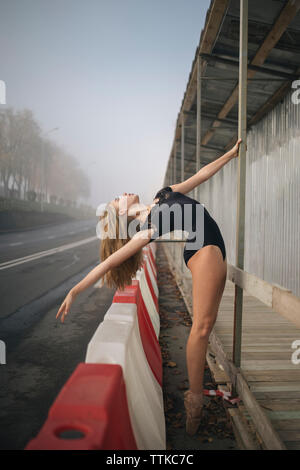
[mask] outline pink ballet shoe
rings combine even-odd
[[[190,435],[194,435],[197,431],[202,419],[203,411],[203,394],[195,394],[190,390],[184,391],[184,404],[186,412],[186,432]]]

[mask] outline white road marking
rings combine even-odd
[[[9,246],[15,246],[23,244],[23,242],[17,242],[13,243],[10,243]]]
[[[56,237],[53,235],[51,236],[46,237],[49,239],[52,239]]]
[[[80,257],[75,254],[73,256],[73,260],[70,264],[65,266],[62,268],[60,269],[63,270],[70,267],[71,266],[75,263],[80,260]]]
[[[51,249],[43,251],[30,255],[5,262],[0,264],[0,270],[6,269],[23,263],[32,261],[41,258],[45,256],[52,255],[56,253],[62,252],[69,249],[74,248],[78,246],[92,242],[98,239],[97,235],[82,240],[67,244]]]

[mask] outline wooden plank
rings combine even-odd
[[[289,391],[298,391],[299,389],[299,382],[288,382],[272,381],[271,383],[269,382],[264,382],[252,383],[250,384],[250,388],[255,394],[255,396],[258,391],[265,391],[269,392],[284,391],[284,392]]]
[[[224,351],[221,339],[217,336],[216,329],[219,320],[218,318],[209,339],[209,345],[216,356],[216,362],[222,365],[232,385],[235,389],[249,413],[249,418],[263,441],[265,448],[270,449],[285,449],[287,448],[277,432],[274,428],[272,420],[277,420],[281,419],[288,420],[300,419],[300,412],[297,410],[275,410],[263,409],[259,404],[251,387],[252,383],[257,388],[257,382],[253,383],[249,382],[249,377],[257,380],[261,382],[262,387],[267,387],[274,382],[275,386],[280,387],[287,386],[290,380],[291,389],[295,388],[296,382],[300,379],[294,371],[285,370],[253,371],[238,369],[228,357],[229,355]],[[163,246],[167,254],[170,265],[174,267],[175,277],[187,307],[192,317],[192,305],[190,293],[191,289],[191,279],[186,279],[183,281],[180,269],[171,255],[171,251],[165,246]],[[279,345],[274,338],[269,338],[270,346]],[[257,340],[257,335],[247,336],[246,334],[247,341]],[[260,337],[262,346],[266,340],[266,335]],[[230,334],[224,336],[230,340]],[[227,292],[233,292],[231,288]],[[277,400],[278,403],[283,400]],[[278,341],[281,339],[279,335]]]
[[[236,387],[236,378],[238,371],[238,370],[231,360],[229,360],[228,357],[223,349],[222,344],[219,338],[215,332],[215,327],[214,327],[210,335],[209,339],[209,343],[217,358],[219,362],[223,367],[225,371],[229,377],[232,384],[235,389]]]
[[[282,10],[269,33],[259,48],[251,62],[251,65],[258,65],[260,66],[264,63],[270,52],[276,44],[292,20],[296,15],[300,7],[299,0],[289,0]],[[217,117],[224,120],[237,102],[239,89],[237,84],[232,93],[223,106]],[[208,143],[214,134],[214,131],[208,130],[202,141],[204,145]],[[256,73],[256,70],[248,70],[248,78],[253,78]],[[214,120],[212,126],[216,127],[220,126],[220,122]]]
[[[266,409],[265,412],[272,421],[275,420],[283,420],[281,419],[288,420],[292,420],[294,419],[299,420],[300,418],[300,412],[299,410],[287,411],[271,411]]]
[[[255,371],[249,370],[244,370],[243,368],[243,372],[247,378],[247,382],[261,382],[259,381],[268,382],[273,380],[282,381],[292,381],[290,382],[300,381],[300,370],[273,370],[275,371],[269,370],[268,371],[260,370]]]
[[[181,122],[181,114],[184,113],[189,112],[194,101],[197,90],[197,62],[198,52],[211,53],[225,14],[229,4],[229,0],[213,0],[213,1],[207,13],[205,24],[201,34],[199,47],[198,45],[195,56],[189,76],[187,87],[183,98],[181,108],[178,115],[178,119],[176,125],[175,136],[174,141],[180,137],[181,133],[181,129],[178,124]],[[206,62],[202,60],[202,74],[203,76],[206,66]],[[171,151],[173,151],[173,147]]]
[[[250,120],[248,123],[249,127],[255,124],[274,108],[279,101],[281,101],[286,94],[290,91],[292,81],[290,80],[289,80],[280,87],[264,104]],[[298,75],[299,77],[300,71],[300,66],[296,71],[296,75]],[[228,149],[232,148],[233,143],[232,145],[229,145]],[[233,139],[234,143],[236,140]]]
[[[260,448],[264,450],[265,446],[261,437],[257,431],[257,430],[251,417],[248,412],[247,408],[245,406],[242,401],[240,402],[239,402],[237,407],[238,409],[241,413],[244,419],[247,421],[250,432],[255,442],[257,442]]]
[[[230,416],[233,427],[234,433],[237,439],[240,440],[242,448],[248,450],[256,450],[260,449],[258,442],[253,439],[249,431],[248,432],[248,427],[241,413],[238,409],[234,408],[228,408],[228,412]]]
[[[184,110],[189,111],[195,98],[197,75],[197,60],[198,52],[211,53],[215,42],[226,11],[230,0],[214,0],[209,10],[208,10],[204,29],[201,34],[200,43],[197,49],[196,55],[192,66],[186,91],[184,97],[182,107],[179,114]]]
[[[286,352],[290,351],[292,354],[293,350],[291,347],[295,337],[288,334],[282,337],[282,341],[279,336],[272,335],[265,337],[258,333],[251,335],[245,335],[243,339],[245,346],[254,352],[257,351],[263,351],[265,347],[266,352],[269,350],[281,352]],[[223,335],[218,332],[222,338],[222,340],[227,347],[231,342],[230,334],[223,334]]]
[[[300,447],[300,432],[298,428],[298,431],[294,430],[282,430],[284,431],[279,430],[278,433],[280,435],[281,439],[285,441],[285,442],[292,441],[299,441],[299,449]]]
[[[283,370],[289,371],[292,375],[296,369],[296,365],[291,362],[278,360],[275,359],[271,361],[266,360],[258,361],[250,361],[242,359],[241,363],[241,367],[245,370],[252,371],[254,370],[259,371],[265,371],[267,375],[271,371],[280,373]],[[298,370],[300,373],[299,369]]]
[[[236,368],[232,362],[228,360],[223,350],[222,345],[216,334],[215,335],[214,330],[210,336],[210,343],[213,349],[216,353],[218,359],[228,374],[231,379],[232,384],[236,387],[237,391],[250,413],[257,429],[267,447],[271,449],[285,449],[285,446],[272,426],[271,422],[259,406],[245,379],[242,374],[243,372]]]
[[[258,326],[257,322],[254,324],[245,324],[245,329],[243,324],[244,331],[245,330],[243,333],[248,336],[253,335],[260,331],[259,324]],[[293,332],[294,332],[294,336],[295,338],[295,334],[299,334],[300,330],[298,327],[298,329],[292,328],[292,327],[291,323],[290,325],[285,324],[284,326],[280,324],[280,330],[284,330],[282,332],[286,335],[290,334],[291,337],[292,333]],[[276,323],[274,324],[269,325],[269,329],[261,332],[262,333],[270,337],[277,333],[281,334],[278,331],[278,326]],[[220,324],[221,328],[225,331],[223,332],[229,331],[230,327],[230,324],[224,325]]]
[[[290,331],[284,331],[280,334],[276,328],[268,334],[263,332],[258,329],[253,328],[250,333],[249,331],[245,336],[249,338],[272,338],[274,339],[283,337],[283,338],[292,340],[291,341],[291,342],[296,339],[295,336],[298,333],[293,333],[291,328]],[[230,334],[230,328],[224,328],[222,329],[217,331],[221,334]]]
[[[287,442],[287,449],[290,450],[299,450],[300,448],[300,446],[299,441],[295,441],[291,442]]]
[[[300,419],[289,420],[285,420],[283,419],[281,420],[275,420],[274,422],[274,426],[276,426],[276,429],[279,430],[295,430],[299,431],[300,429]]]
[[[282,288],[274,286],[273,289],[272,304],[272,308],[279,313],[284,316],[296,325],[300,327],[300,299],[291,293],[291,291],[282,291]]]
[[[252,65],[260,66],[263,64],[273,48],[277,43],[286,29],[298,12],[300,7],[300,3],[299,0],[289,0],[283,8],[276,21],[275,22],[273,27],[267,36],[258,50],[255,56],[251,62]]]
[[[207,349],[206,359],[209,367],[212,373],[214,381],[218,384],[225,384],[231,381],[230,380],[230,379],[226,372],[219,367],[219,365],[215,359],[215,353],[214,355],[209,345]]]
[[[265,360],[272,360],[276,362],[277,364],[277,360],[281,361],[286,360],[287,356],[287,354],[290,354],[290,351],[277,351],[279,350],[273,348],[271,351],[265,351],[264,349],[260,349],[259,351],[248,348],[247,353],[247,361],[255,360],[256,361],[258,360],[262,362]],[[243,353],[247,352],[246,351],[244,347],[243,348]]]
[[[281,315],[300,328],[300,298],[292,294],[292,291],[281,286],[275,283],[271,284],[261,279],[254,275],[242,270],[239,267],[228,264],[228,279],[242,288],[250,294]],[[252,309],[256,309],[254,305]]]
[[[286,447],[273,427],[270,420],[267,416],[254,398],[242,374],[238,374],[236,382],[237,386],[237,390],[238,394],[242,397],[244,403],[250,413],[252,418],[259,433],[267,447],[267,449],[278,450],[285,450]]]
[[[278,353],[283,352],[291,351],[290,346],[290,341],[284,341],[280,344],[278,344],[278,341],[271,338],[267,338],[265,342],[263,338],[250,337],[246,337],[243,342],[243,351],[248,352],[261,352],[265,351],[266,352],[270,351],[274,352],[278,351]],[[225,334],[222,338],[223,347],[227,348],[232,345],[232,341],[228,334],[226,337]]]
[[[272,386],[268,391],[260,391],[251,389],[254,393],[257,400],[274,400],[272,399],[280,400],[278,399],[284,400],[288,400],[296,398],[300,400],[300,395],[299,382],[298,385],[298,389],[294,390],[290,390],[288,387],[286,390],[274,390]]]
[[[285,400],[279,399],[278,400],[274,399],[271,400],[257,399],[257,401],[262,408],[267,409],[271,411],[300,411],[300,400],[294,399]]]
[[[252,347],[251,346],[245,347],[245,345],[243,345],[243,349],[242,351],[244,356],[248,358],[255,358],[259,354],[261,358],[278,357],[279,359],[283,359],[287,357],[288,351],[282,347],[281,351],[278,347],[276,348],[272,346],[270,347],[262,347],[260,348],[256,346]],[[232,342],[228,343],[227,344],[223,342],[224,350],[227,353],[231,353],[232,346]]]

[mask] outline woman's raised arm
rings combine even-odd
[[[170,186],[174,192],[180,192],[183,194],[189,193],[191,191],[196,187],[207,180],[212,176],[233,158],[238,156],[239,146],[242,140],[240,138],[231,150],[227,152],[223,155],[217,159],[206,165],[202,168],[195,174],[183,182],[171,185]]]
[[[77,284],[71,289],[65,298],[58,311],[56,316],[56,320],[61,314],[61,321],[63,322],[70,309],[71,305],[79,293],[93,285],[111,269],[118,266],[127,259],[133,255],[147,244],[153,233],[153,229],[148,229],[136,233],[129,242],[112,254],[106,259],[94,268]]]

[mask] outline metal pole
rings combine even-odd
[[[175,150],[173,150],[172,161],[172,171],[173,169],[172,176],[172,180],[173,180],[172,184],[176,183],[175,182],[175,161],[176,159]]]
[[[177,142],[175,142],[174,147],[174,161],[175,163],[174,168],[174,184],[178,183],[177,182]]]
[[[237,208],[236,241],[236,266],[242,270],[244,267],[244,240],[245,218],[245,195],[246,173],[246,149],[247,127],[247,75],[248,69],[247,65],[248,59],[248,0],[240,0],[240,50],[239,73],[239,98],[238,121],[238,135],[243,141],[239,149],[237,179]],[[240,367],[241,363],[242,316],[243,310],[243,289],[235,284],[234,315],[233,357],[233,361],[236,367]]]
[[[184,179],[184,152],[185,148],[184,147],[185,141],[185,137],[184,118],[184,114],[182,114],[181,123],[181,161],[181,180],[183,183]]]
[[[201,144],[201,105],[202,71],[202,60],[200,55],[198,55],[197,64],[197,106],[196,129],[196,171],[197,173],[200,169]],[[200,185],[194,188],[194,198],[200,201]]]
[[[184,115],[182,112],[181,121],[181,180],[183,183],[184,179],[184,166],[185,148],[185,136],[184,119]],[[181,260],[181,271],[183,271],[183,251],[182,249]]]
[[[176,184],[177,182],[177,143],[175,140],[174,145],[174,154],[173,152],[174,160],[174,171],[173,184]],[[175,260],[176,252],[177,249],[175,243],[172,244],[173,248],[173,257]]]
[[[173,149],[172,158],[172,182],[169,184],[174,184],[175,182],[175,164],[176,158],[175,149],[176,143]],[[173,260],[175,257],[175,245],[173,242],[171,246],[172,248],[172,252]]]

